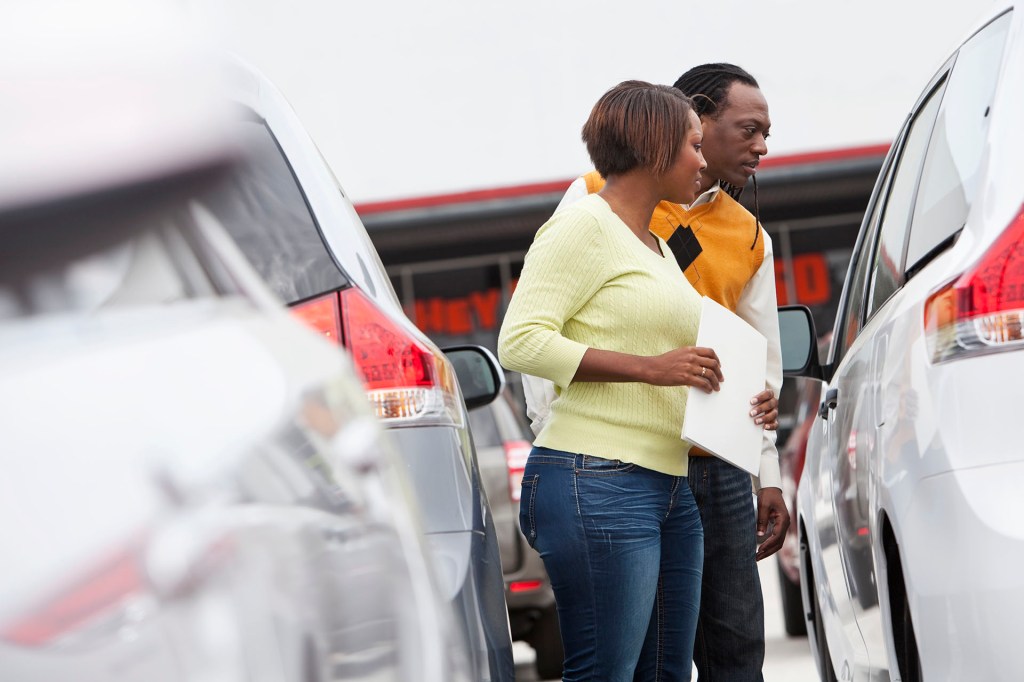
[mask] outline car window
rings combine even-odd
[[[832,336],[834,352],[831,361],[834,365],[838,363],[859,334],[864,317],[865,286],[871,260],[868,256],[872,251],[878,226],[881,209],[890,186],[896,159],[895,153],[887,162],[876,184],[878,189],[862,225],[861,233],[855,247],[847,277],[841,308],[837,316],[837,327]],[[902,144],[903,136],[899,135],[895,144],[898,149]]]
[[[262,120],[248,117],[236,122],[236,131],[248,154],[246,161],[225,186],[206,199],[206,203],[221,222],[250,262],[274,292],[286,303],[292,303],[350,285],[348,279],[335,263],[326,248],[303,193],[274,136]]]
[[[92,314],[128,308],[167,305],[194,299],[219,297],[225,293],[208,275],[204,257],[184,235],[196,228],[187,214],[173,206],[164,206],[148,211],[120,211],[116,205],[97,202],[31,217],[17,224],[19,229],[31,235],[62,237],[64,249],[55,249],[51,241],[44,245],[27,244],[21,263],[11,263],[0,279],[0,319],[62,314]]]
[[[907,249],[906,268],[911,272],[931,254],[941,250],[964,226],[968,211],[978,189],[978,177],[990,120],[991,108],[1011,15],[1007,14],[988,25],[966,43],[960,50],[943,97],[943,101],[928,148]]]
[[[867,299],[867,319],[902,285],[902,256],[918,178],[940,102],[946,80],[942,80],[932,91],[918,109],[910,124],[887,198],[871,263],[872,270]]]

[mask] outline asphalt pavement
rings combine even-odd
[[[795,638],[787,637],[784,630],[778,582],[777,566],[773,557],[759,563],[765,603],[766,657],[763,673],[765,682],[818,682],[807,638],[803,637]],[[523,642],[515,642],[516,682],[539,682],[533,665],[534,655],[533,649]]]

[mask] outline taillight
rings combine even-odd
[[[528,456],[532,448],[531,443],[524,441],[505,441],[504,448],[508,472],[509,488],[509,493],[512,501],[517,502],[521,499],[522,480]]]
[[[179,599],[202,587],[222,566],[232,553],[230,540],[214,527],[207,527],[191,517],[186,516],[166,523],[126,545],[85,571],[68,570],[74,577],[0,627],[0,639],[19,645],[37,647],[81,640],[92,633],[102,636],[117,630],[116,624],[138,621],[139,613],[159,602]]]
[[[342,343],[349,350],[377,416],[396,424],[429,421],[461,425],[461,413],[455,376],[450,364],[441,352],[385,313],[358,288],[336,291],[293,307],[294,314],[301,320],[330,339]]]
[[[932,361],[939,362],[976,355],[1024,347],[1022,328],[1024,321],[1024,206],[1021,211],[978,262],[957,279],[932,294],[925,304],[925,331]]]
[[[540,589],[544,583],[539,580],[533,580],[529,581],[520,581],[509,583],[509,591],[512,593],[520,593],[532,591]]]
[[[340,314],[338,297],[336,293],[332,293],[294,306],[290,309],[294,315],[313,329],[321,333],[329,340],[335,343],[341,343]]]
[[[73,633],[112,613],[121,611],[134,597],[141,596],[145,591],[145,582],[143,574],[134,554],[126,552],[112,558],[88,573],[83,579],[35,607],[0,630],[0,639],[24,646],[44,646]]]

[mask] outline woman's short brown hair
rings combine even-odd
[[[639,167],[660,175],[671,167],[690,127],[689,112],[693,110],[693,101],[675,88],[633,80],[622,82],[609,90],[598,100],[582,130],[582,137],[595,168],[604,177],[625,173]]]

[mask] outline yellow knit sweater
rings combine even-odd
[[[540,446],[623,461],[671,475],[686,475],[688,445],[680,436],[688,389],[684,387],[657,387],[638,382],[572,382],[586,349],[593,348],[651,357],[695,342],[700,314],[700,296],[682,274],[666,244],[659,238],[662,257],[645,246],[598,195],[590,195],[552,217],[538,232],[527,255],[521,277],[504,318],[498,341],[499,360],[508,369],[550,379],[561,388],[561,397],[552,405],[551,418],[534,442]]]

